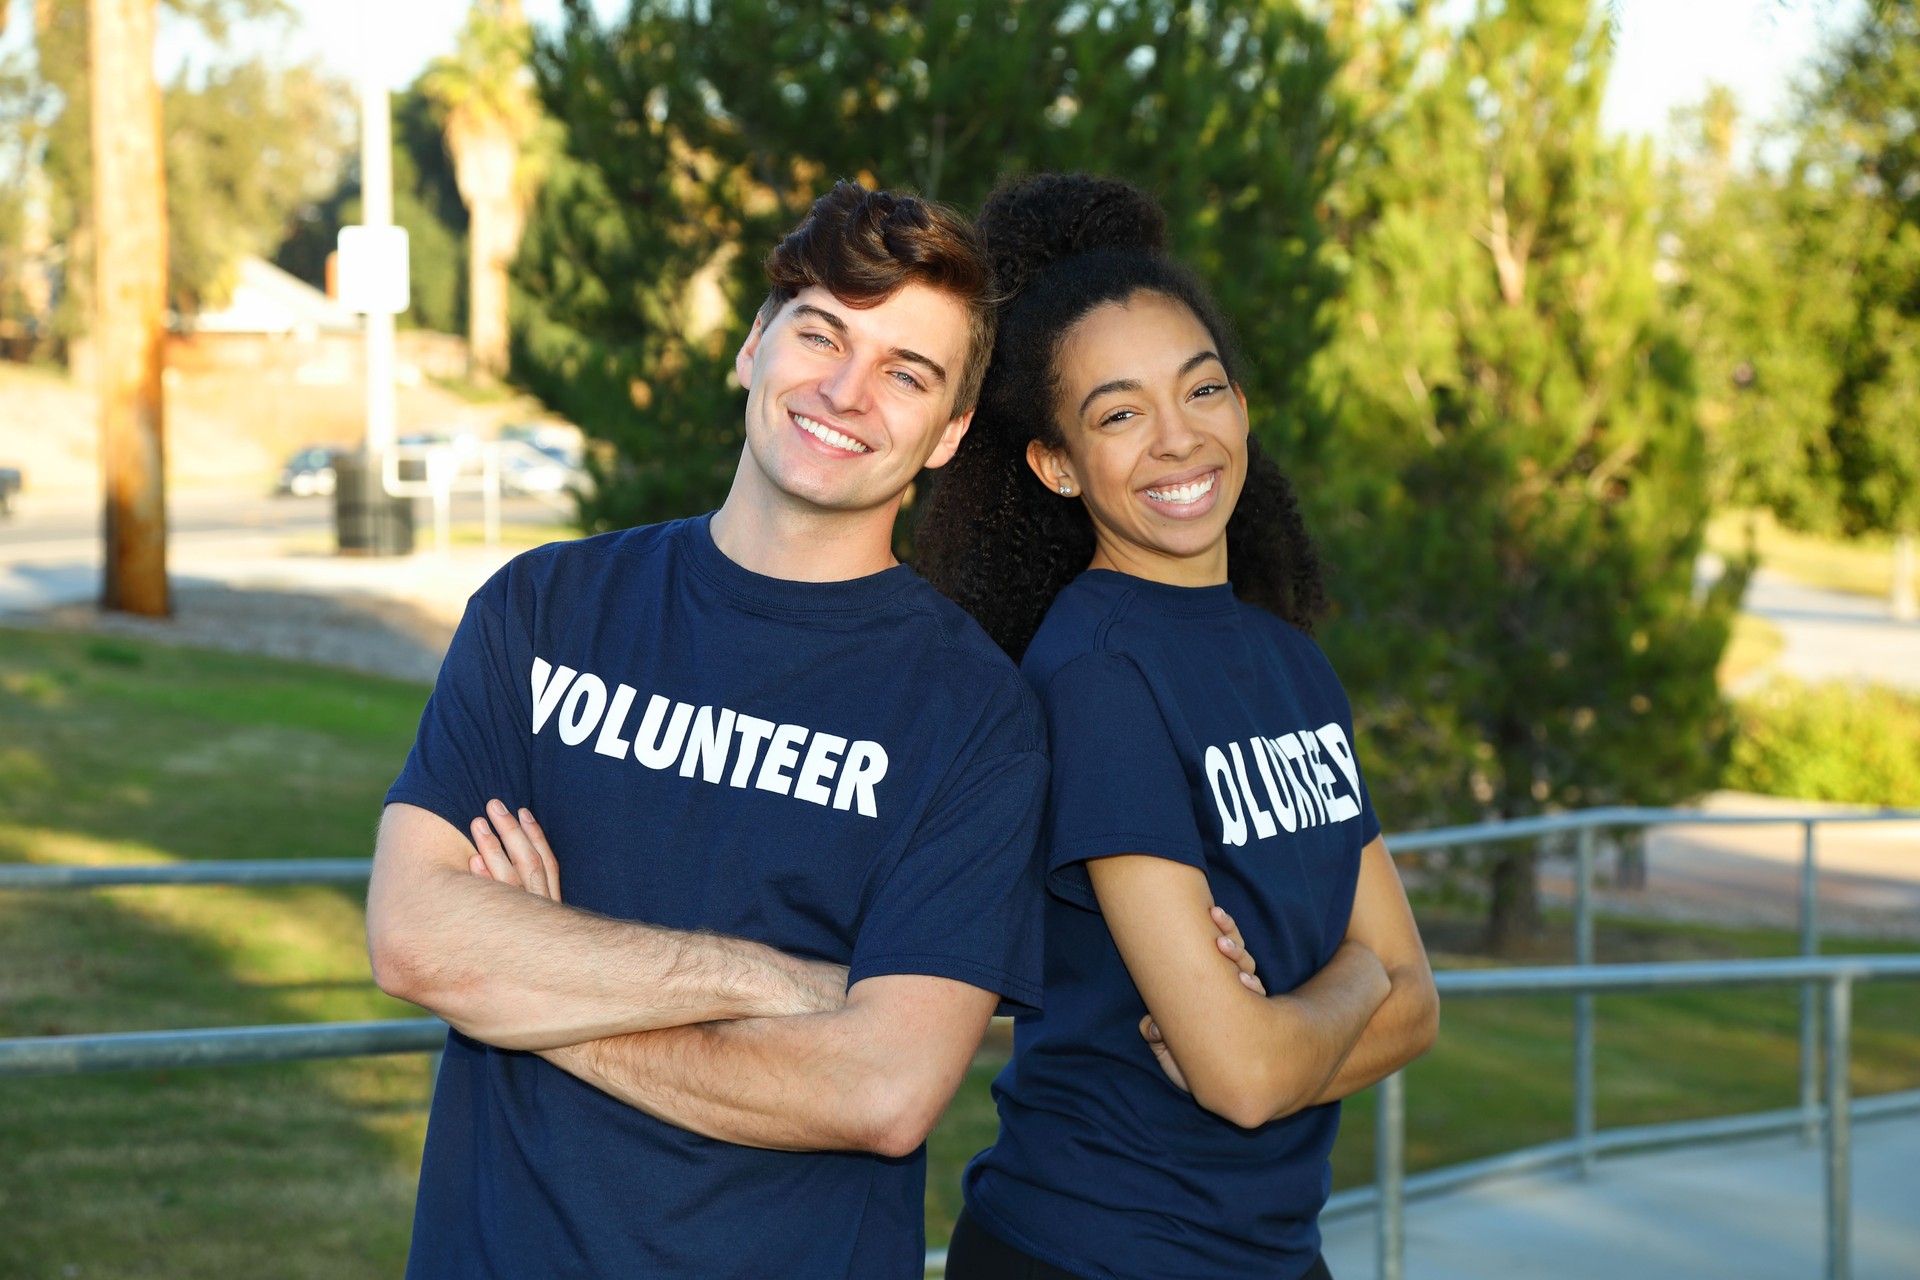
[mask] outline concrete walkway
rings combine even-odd
[[[1563,1173],[1510,1178],[1412,1203],[1406,1214],[1405,1280],[1810,1280],[1825,1274],[1824,1147],[1802,1145],[1796,1136],[1604,1159],[1588,1181]],[[1913,1280],[1920,1275],[1920,1116],[1855,1121],[1852,1169],[1853,1205],[1852,1252],[1854,1280]],[[1362,1280],[1375,1274],[1374,1217],[1369,1213],[1323,1224],[1325,1256],[1337,1280]]]
[[[1766,620],[1779,629],[1786,646],[1769,668],[1809,681],[1841,679],[1868,681],[1920,692],[1920,621],[1901,622],[1891,618],[1888,600],[1804,586],[1773,572],[1759,570],[1749,583],[1742,611]]]

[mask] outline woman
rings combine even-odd
[[[1017,1277],[1325,1276],[1316,1218],[1326,1196],[1339,1101],[1423,1053],[1437,1033],[1437,1003],[1424,951],[1355,764],[1349,706],[1329,665],[1305,633],[1322,602],[1319,567],[1286,481],[1253,442],[1225,325],[1195,279],[1163,257],[1164,216],[1151,199],[1117,182],[1047,174],[1000,190],[980,221],[1008,299],[979,412],[918,529],[923,573],[966,608],[1021,665],[1050,714],[1053,769],[1045,850],[1049,873],[1044,1014],[1018,1023],[1014,1058],[994,1086],[1002,1123],[996,1143],[972,1161],[946,1273],[953,1280]]]

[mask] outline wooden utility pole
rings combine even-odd
[[[170,611],[166,566],[162,377],[167,261],[167,235],[160,91],[153,71],[156,0],[88,0],[96,312],[93,331],[105,488],[103,609],[162,617]]]

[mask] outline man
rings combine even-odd
[[[381,824],[368,903],[369,950],[382,988],[435,1011],[453,1026],[432,1107],[409,1276],[891,1277],[920,1274],[925,1136],[956,1090],[996,1003],[1038,1004],[1040,883],[1033,857],[1045,772],[1043,726],[1017,672],[975,625],[890,554],[892,522],[911,479],[949,459],[968,425],[993,336],[988,267],[970,227],[935,205],[841,183],[768,258],[771,292],[736,360],[747,395],[745,447],[727,502],[710,517],[624,531],[519,556],[473,597]]]

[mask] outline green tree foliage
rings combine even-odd
[[[1338,463],[1323,479],[1344,518],[1323,526],[1342,570],[1333,588],[1343,610],[1327,641],[1356,697],[1375,799],[1399,820],[1498,817],[1612,802],[1668,803],[1714,782],[1726,717],[1713,677],[1743,580],[1738,570],[1702,598],[1692,578],[1708,511],[1707,466],[1689,358],[1668,325],[1657,279],[1654,177],[1645,152],[1602,137],[1597,120],[1610,49],[1585,0],[1484,0],[1459,32],[1421,21],[1377,33],[1413,69],[1404,100],[1377,124],[1338,199],[1346,285],[1323,372],[1339,407]],[[1537,920],[1533,850],[1509,844],[1493,850],[1491,931],[1496,946],[1515,943]]]
[[[1672,182],[1672,221],[1680,239],[1681,297],[1701,364],[1706,416],[1722,465],[1721,487],[1737,500],[1767,506],[1791,527],[1847,536],[1920,533],[1920,268],[1920,9],[1913,0],[1877,0],[1836,38],[1801,95],[1798,116],[1776,143],[1786,158],[1739,172],[1730,163],[1732,112],[1725,95],[1711,98],[1681,123],[1688,138]]]
[[[224,301],[239,256],[269,251],[279,243],[298,204],[332,183],[347,122],[341,91],[312,68],[270,69],[257,64],[220,64],[200,75],[184,71],[165,91],[168,201],[171,219],[171,293],[183,310]],[[87,84],[87,5],[42,0],[34,5],[32,69],[0,79],[1,115],[24,115],[32,126],[21,135],[22,172],[44,202],[45,232],[54,247],[59,282],[50,326],[61,344],[86,331],[91,267],[91,155]],[[291,21],[293,11],[281,0],[163,0],[163,14],[171,21],[195,24],[218,49],[238,24]]]
[[[1857,206],[1816,197],[1763,167],[1739,169],[1733,157],[1740,123],[1730,92],[1715,87],[1700,106],[1677,114],[1678,152],[1667,174],[1667,224],[1673,232],[1676,316],[1694,356],[1718,499],[1771,508],[1799,527],[1830,525],[1831,502],[1811,481],[1813,440],[1828,418],[1841,375],[1839,356],[1853,321],[1852,264],[1837,250],[1858,234]]]
[[[186,313],[226,303],[241,256],[270,256],[287,235],[294,210],[325,192],[343,162],[346,109],[344,89],[307,67],[275,72],[255,62],[210,70],[197,85],[184,71],[164,92],[171,291],[175,305]]]
[[[467,218],[433,106],[416,85],[395,95],[392,104],[393,222],[409,233],[410,306],[398,319],[401,326],[463,334],[466,324]],[[360,181],[357,157],[330,195],[297,209],[292,230],[273,257],[278,266],[318,287],[325,287],[327,257],[334,252],[340,227],[360,221]]]
[[[1267,441],[1303,466],[1326,434],[1306,381],[1334,281],[1323,261],[1316,207],[1325,195],[1342,123],[1330,87],[1340,67],[1322,27],[1282,0],[1239,0],[1206,6],[1151,0],[1092,6],[1066,0],[937,0],[918,6],[871,6],[816,0],[688,6],[639,0],[622,23],[600,29],[583,2],[569,0],[565,29],[536,43],[534,64],[547,109],[565,128],[567,149],[536,209],[520,259],[516,376],[618,451],[587,518],[601,527],[700,511],[723,497],[739,447],[739,394],[729,385],[732,355],[765,288],[758,258],[836,177],[857,177],[974,207],[1002,174],[1060,167],[1119,173],[1154,190],[1169,208],[1180,254],[1210,278],[1248,350],[1257,354],[1248,388]]]
[[[1800,203],[1829,211],[1826,221],[1842,231],[1824,245],[1835,262],[1851,269],[1855,315],[1840,352],[1840,376],[1824,431],[1815,431],[1810,452],[1815,486],[1828,497],[1833,524],[1843,532],[1920,533],[1920,143],[1920,4],[1913,0],[1882,0],[1864,10],[1857,25],[1834,44],[1805,100],[1790,194]]]

